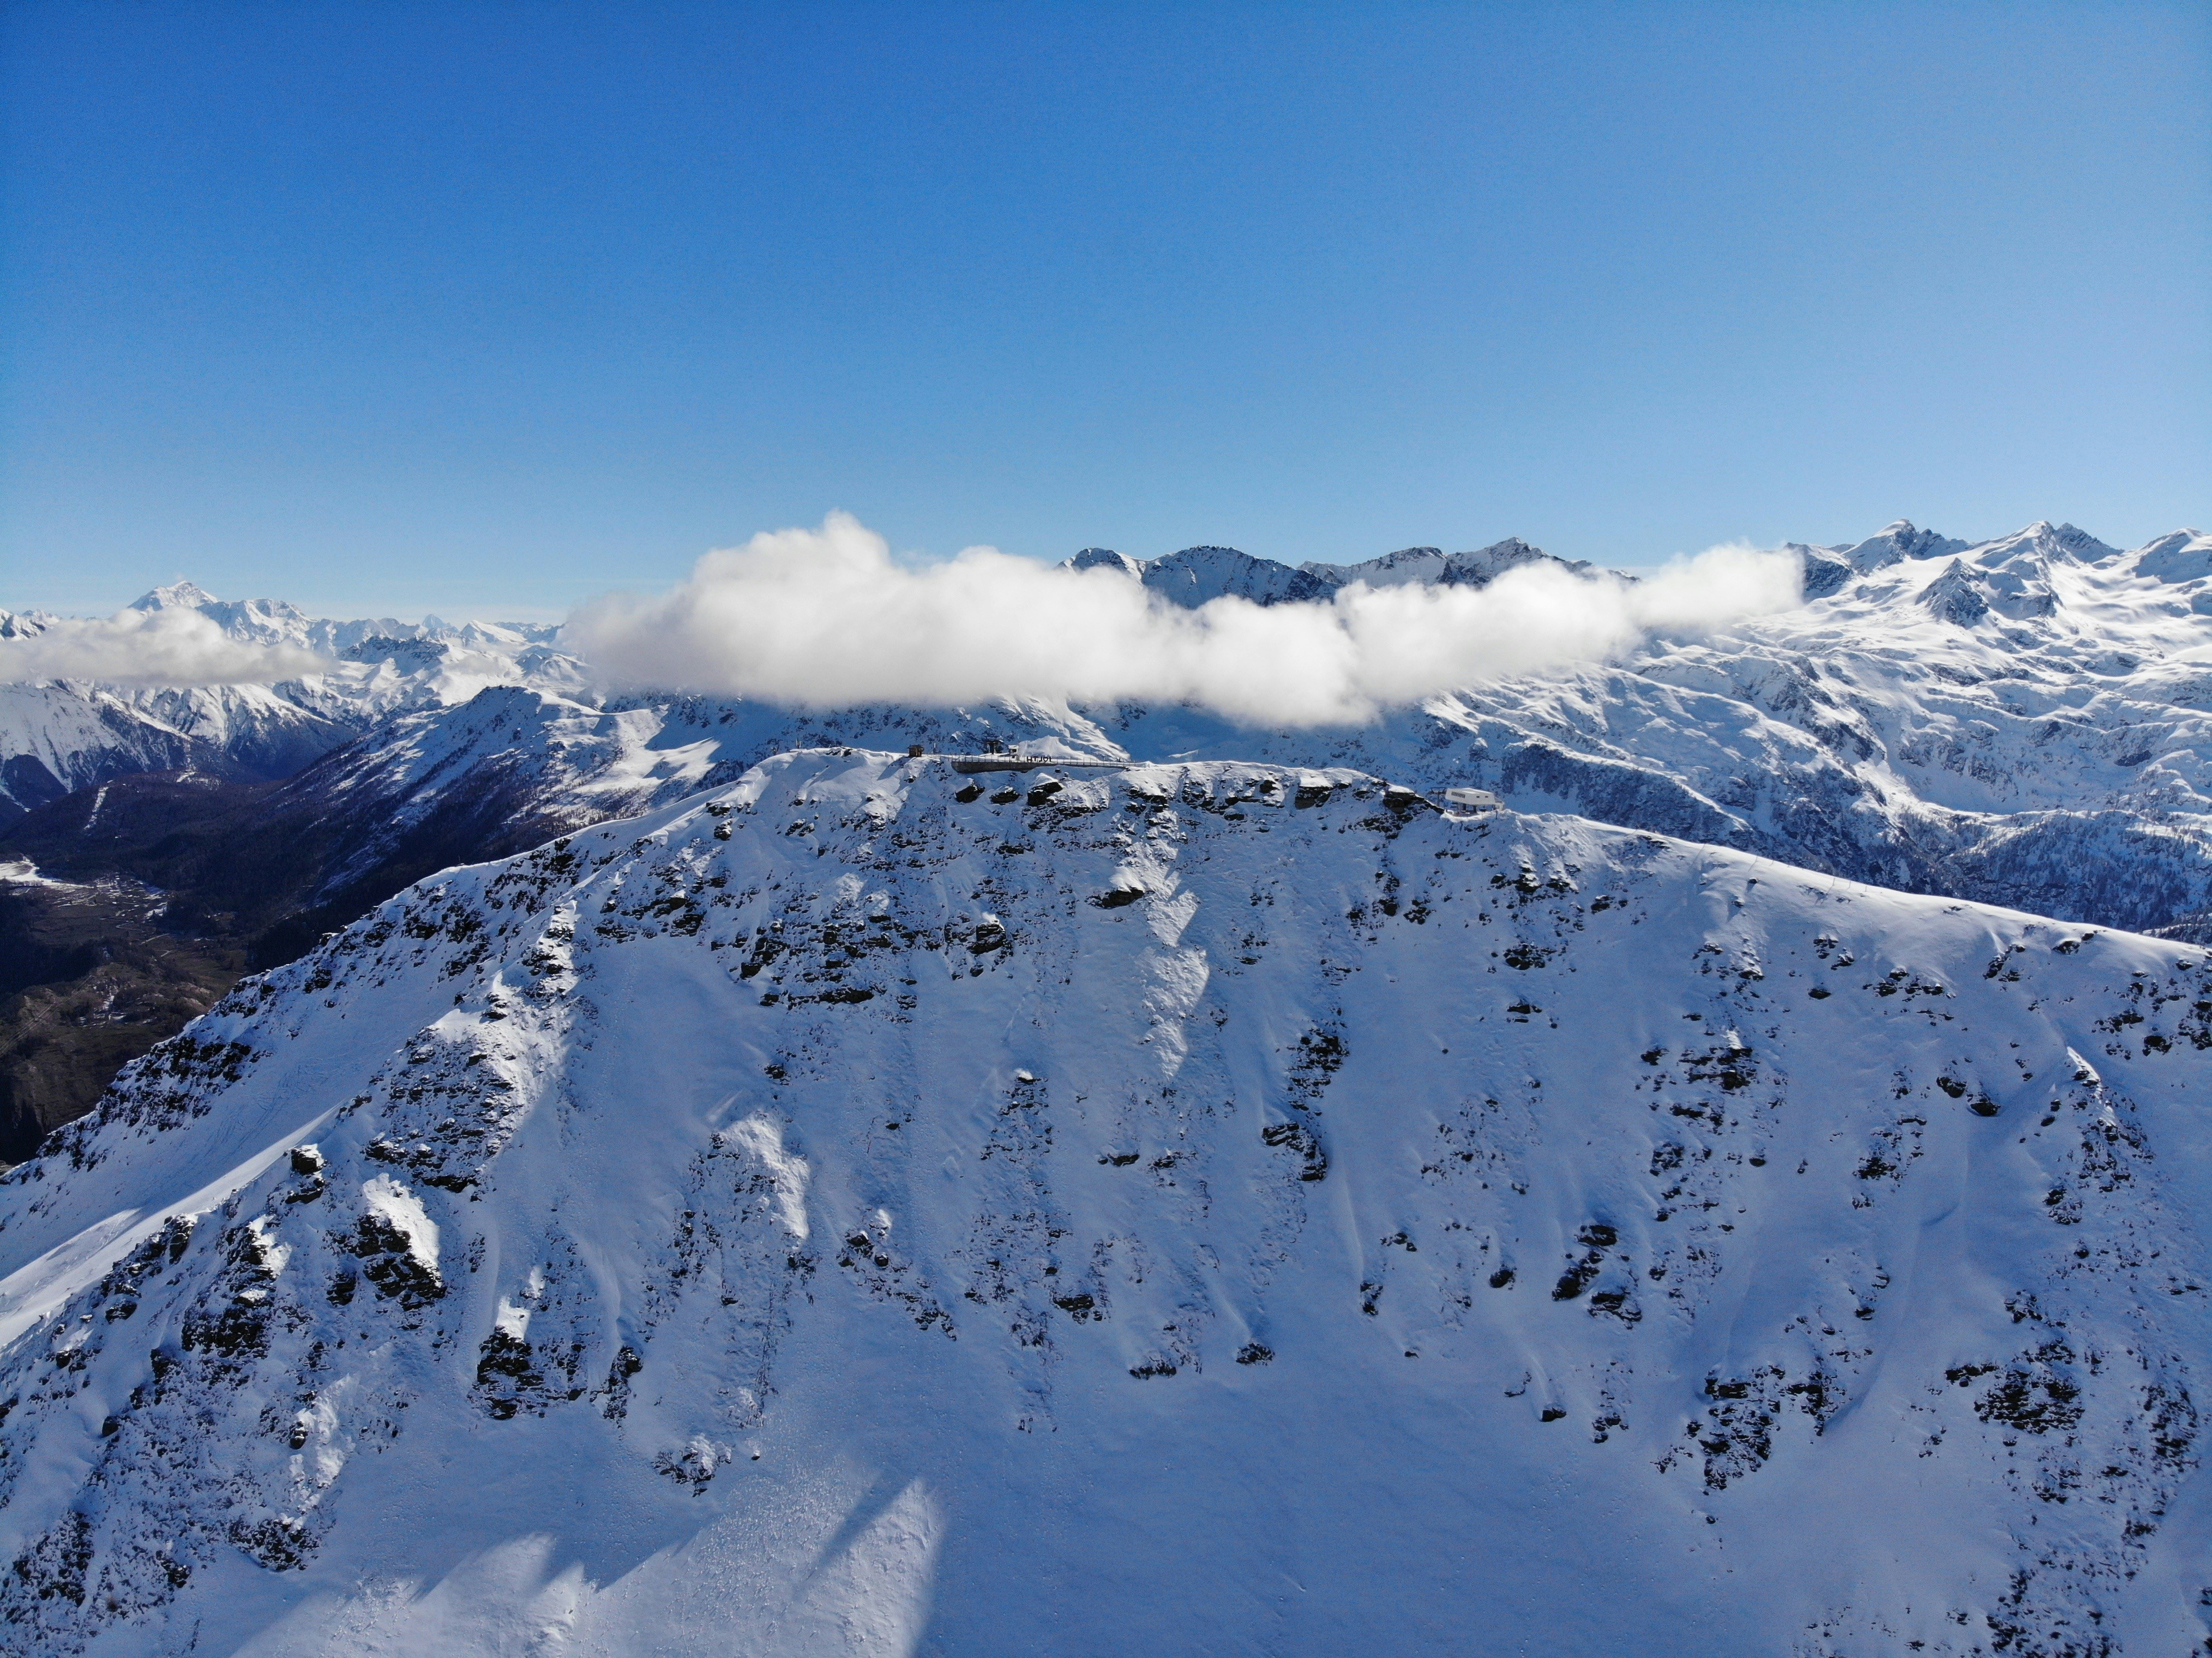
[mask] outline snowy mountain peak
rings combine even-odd
[[[1831,550],[1839,555],[1856,572],[1863,575],[1904,561],[1936,558],[1966,550],[1971,544],[1946,537],[1930,531],[1918,529],[1908,520],[1899,519],[1858,544],[1837,546]]]
[[[2203,580],[2212,575],[2212,536],[2186,527],[2155,539],[2136,551],[2135,567],[2139,574],[2166,583],[2179,584]]]
[[[527,683],[565,695],[583,693],[589,677],[583,664],[552,647],[557,627],[540,624],[409,623],[389,618],[337,621],[312,617],[296,605],[274,599],[222,600],[188,580],[145,593],[129,608],[141,618],[197,616],[244,645],[321,659],[321,668],[274,685],[240,683],[185,689],[130,683],[34,681],[0,683],[0,825],[42,801],[129,773],[193,768],[221,779],[264,780],[283,777],[392,714],[411,709],[465,703],[489,683]],[[37,635],[56,618],[0,616],[0,640]]]
[[[182,610],[194,611],[215,623],[227,635],[252,643],[309,645],[310,616],[298,607],[285,601],[264,598],[224,602],[187,579],[157,588],[133,601],[128,609],[146,613]]]
[[[1141,579],[1146,586],[1176,604],[1194,608],[1218,597],[1234,596],[1263,604],[1327,598],[1334,586],[1301,570],[1228,547],[1204,545],[1184,549],[1145,564]]]
[[[128,608],[141,611],[152,611],[172,609],[198,610],[208,605],[220,603],[216,597],[187,579],[181,579],[175,583],[155,588],[132,602]]]
[[[1374,586],[1436,581],[1443,572],[1447,557],[1441,549],[1431,546],[1417,546],[1395,551],[1347,567],[1312,562],[1299,567],[1306,573],[1339,580],[1363,580]]]
[[[1831,596],[1855,578],[1858,573],[1851,564],[1831,549],[1796,542],[1784,544],[1782,550],[1797,555],[1803,567],[1802,592],[1808,602]]]
[[[1508,569],[1531,563],[1550,562],[1575,572],[1589,570],[1587,562],[1561,561],[1516,537],[1477,550],[1446,554],[1435,547],[1416,547],[1348,566],[1310,563],[1301,567],[1307,573],[1340,586],[1360,581],[1374,587],[1421,583],[1440,586],[1484,586]]]
[[[1951,558],[1942,574],[1921,591],[1918,602],[1955,626],[1970,627],[1993,613],[2016,623],[2051,615],[2059,608],[2059,595],[2050,577],[2052,562],[2071,563],[2079,555],[2050,525],[2040,525]]]
[[[1091,547],[1081,550],[1066,562],[1070,568],[1082,570],[1097,568],[1110,568],[1136,580],[1142,580],[1144,567],[1141,562],[1110,549]]]
[[[2031,551],[2045,559],[2098,563],[2118,556],[2119,551],[2074,525],[2039,520],[2013,534],[1988,543],[1981,556],[1984,562],[1992,562],[2021,551]]]
[[[1263,605],[1288,602],[1322,601],[1355,582],[1376,587],[1409,585],[1482,586],[1517,565],[1547,562],[1578,574],[1591,568],[1587,562],[1560,560],[1514,537],[1480,549],[1449,554],[1434,546],[1412,547],[1347,566],[1312,561],[1295,568],[1227,547],[1194,546],[1146,562],[1102,547],[1084,549],[1066,562],[1071,568],[1111,568],[1138,580],[1170,602],[1192,608],[1221,596],[1237,596]]]

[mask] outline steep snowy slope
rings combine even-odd
[[[87,1111],[120,1065],[181,1028],[244,971],[289,961],[410,882],[452,865],[512,853],[586,823],[635,814],[737,776],[761,756],[798,743],[866,742],[903,749],[910,741],[970,750],[992,737],[1086,751],[1113,746],[1066,711],[989,708],[963,716],[884,708],[796,718],[786,710],[685,700],[599,708],[516,685],[487,689],[460,707],[398,714],[276,786],[226,782],[195,768],[127,773],[39,806],[0,829],[0,1165],[30,1157],[46,1133]]]
[[[7,1636],[18,1651],[330,1653],[2156,1653],[2202,1643],[2211,1530],[2191,1390],[2212,1352],[2203,1302],[2212,983],[2203,951],[1826,879],[1741,854],[1555,817],[1451,817],[1357,774],[1227,763],[989,775],[851,750],[787,755],[674,809],[424,883],[132,1066],[100,1110],[0,1183],[0,1559]]]

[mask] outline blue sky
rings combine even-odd
[[[1050,560],[1095,543],[1145,556],[1209,541],[1297,562],[1522,536],[1563,555],[1636,565],[1725,539],[1854,539],[1900,513],[1955,535],[1991,535],[2049,515],[2128,544],[2212,513],[2212,9],[2198,5],[857,6],[15,4],[0,12],[0,606],[106,610],[174,575],[346,612],[554,612],[600,589],[665,586],[706,548],[847,508],[919,557],[979,542]]]

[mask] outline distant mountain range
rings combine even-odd
[[[1376,587],[1411,584],[1482,586],[1506,570],[1527,563],[1550,562],[1577,572],[1591,568],[1586,562],[1561,561],[1515,537],[1479,550],[1447,554],[1434,547],[1411,548],[1351,566],[1310,562],[1294,568],[1224,547],[1194,547],[1152,561],[1139,561],[1106,549],[1087,548],[1066,562],[1076,569],[1104,567],[1123,570],[1170,602],[1193,608],[1219,597],[1234,596],[1261,604],[1323,600],[1357,581]]]
[[[557,627],[539,624],[407,623],[387,618],[337,622],[313,617],[280,600],[222,601],[187,580],[149,592],[128,607],[134,611],[191,610],[216,623],[226,635],[252,644],[296,646],[331,659],[331,671],[273,686],[129,687],[72,681],[0,684],[0,825],[62,795],[126,774],[184,770],[233,780],[269,780],[289,775],[397,711],[459,703],[486,686],[529,682],[550,689],[583,690],[587,682],[579,664],[550,648]],[[0,611],[0,639],[34,636],[59,619],[43,613]]]

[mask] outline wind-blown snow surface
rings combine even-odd
[[[0,1183],[3,1626],[16,1650],[46,1653],[2179,1653],[2202,1640],[2211,1529],[2191,1389],[2209,1356],[2203,1244],[2212,988],[2203,951],[1816,878],[1743,854],[1553,817],[1450,817],[1356,774],[1222,763],[968,780],[938,762],[849,751],[788,754],[670,811],[427,881],[133,1066],[100,1109]]]

